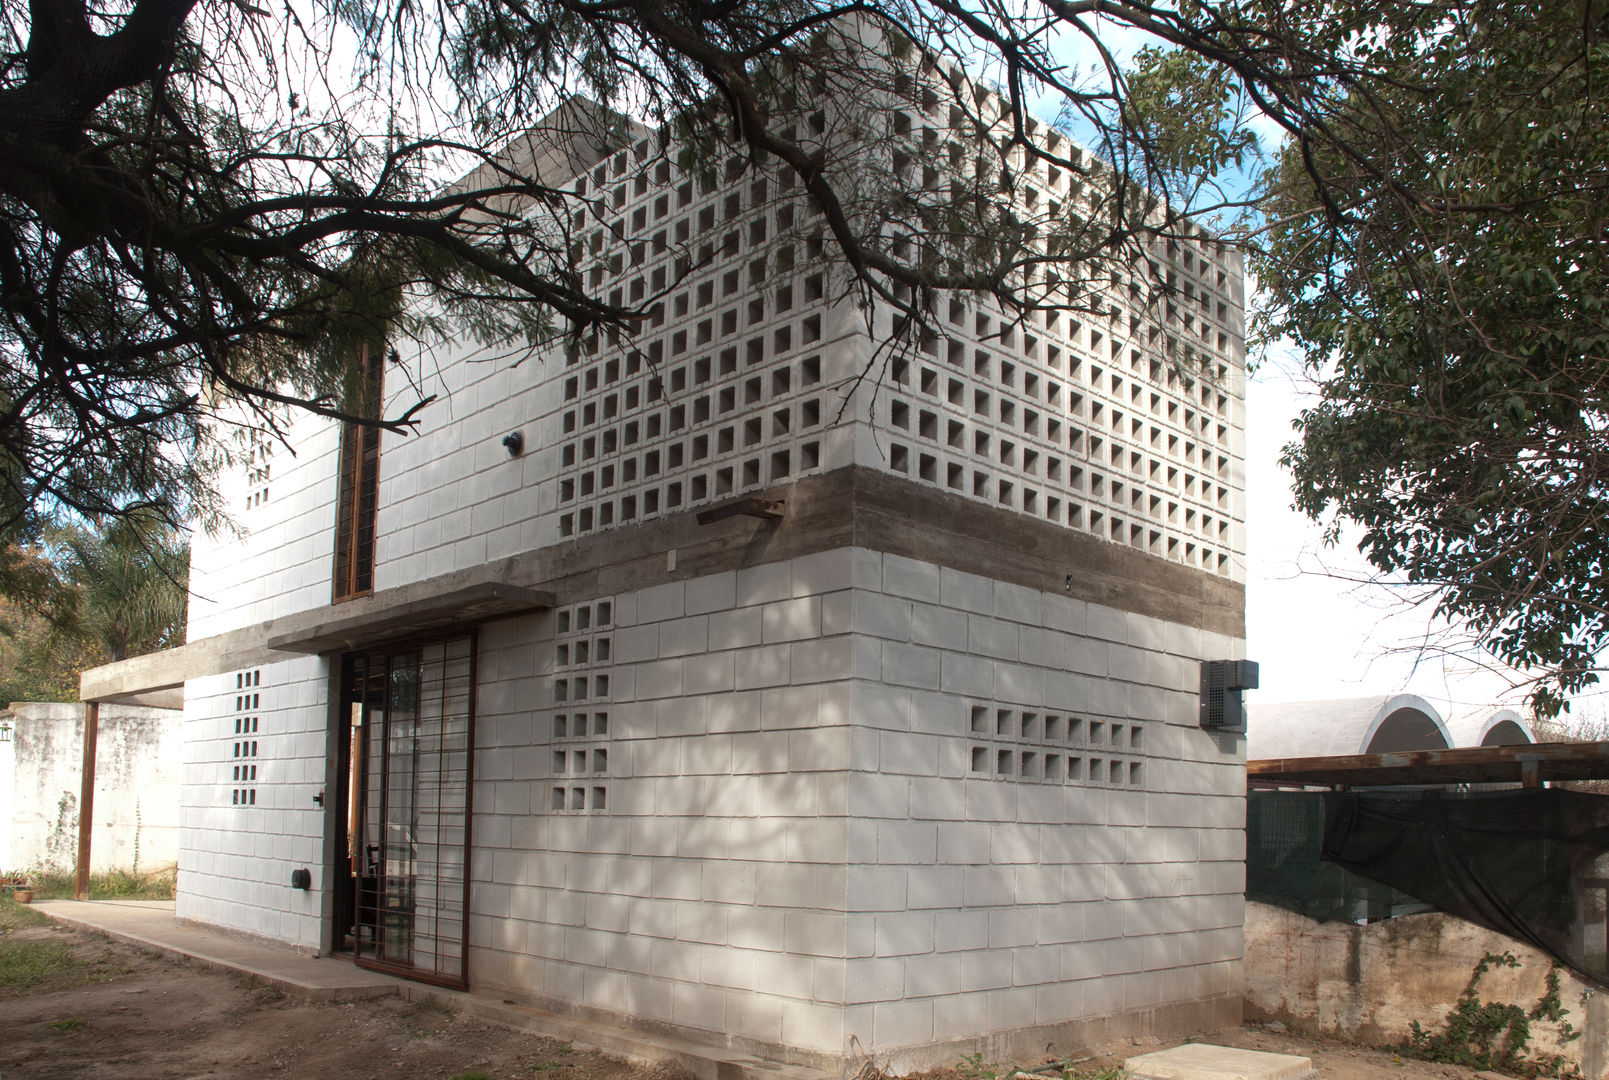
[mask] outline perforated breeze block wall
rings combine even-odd
[[[326,786],[327,670],[323,660],[310,656],[187,681],[185,697],[177,916],[316,950],[321,944],[320,899],[324,881],[324,812],[311,798]],[[291,889],[291,871],[299,867],[312,871],[312,890]]]
[[[947,1063],[975,1048],[1004,1058],[1142,1032],[1189,1032],[1238,1021],[1243,879],[1243,787],[1238,746],[1223,747],[1196,727],[1197,658],[1238,653],[1239,641],[899,556],[848,548],[631,591],[562,599],[555,612],[486,626],[481,638],[471,975],[473,984],[566,1011],[594,1011],[702,1031],[782,1057],[828,1065],[865,1050],[904,1065]]]

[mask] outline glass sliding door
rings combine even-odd
[[[474,688],[474,638],[465,636],[415,646],[348,655],[346,669],[351,756],[348,855],[354,904],[350,940],[359,964],[452,986],[465,986],[471,803]]]

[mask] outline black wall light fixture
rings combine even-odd
[[[1200,726],[1207,730],[1244,733],[1246,729],[1246,716],[1242,691],[1256,688],[1259,684],[1259,667],[1256,662],[1244,660],[1203,660],[1200,669]]]
[[[517,457],[522,454],[524,446],[524,437],[522,431],[516,430],[505,436],[502,440],[502,444],[507,450],[511,457]]]

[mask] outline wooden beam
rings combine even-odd
[[[785,500],[768,500],[755,497],[747,497],[699,512],[697,516],[698,525],[707,525],[736,516],[749,516],[767,520],[781,520],[785,515]]]
[[[79,835],[76,866],[75,899],[81,901],[89,900],[89,889],[93,819],[93,803],[95,782],[99,703],[91,700],[85,704],[84,732],[81,771],[81,794],[79,808]]]
[[[1609,742],[1589,743],[1550,743],[1390,752],[1377,754],[1255,760],[1247,762],[1247,776],[1250,786],[1347,786],[1438,785],[1464,783],[1518,783],[1533,787],[1547,781],[1609,779]]]

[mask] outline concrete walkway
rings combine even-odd
[[[250,976],[294,996],[316,1001],[350,1001],[401,994],[404,980],[359,968],[348,960],[310,957],[287,947],[177,920],[172,901],[88,901],[59,900],[36,902],[33,907],[67,926],[105,934],[117,940],[151,949],[210,968]]]
[[[58,922],[215,969],[252,977],[294,996],[316,1001],[348,1001],[399,995],[410,1000],[436,999],[472,1016],[636,1060],[674,1063],[701,1080],[827,1080],[818,1070],[761,1060],[738,1051],[665,1035],[652,1035],[598,1021],[559,1015],[487,995],[443,989],[358,968],[350,959],[308,957],[286,946],[177,920],[172,901],[58,901],[38,901],[34,907]]]

